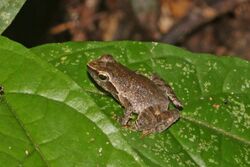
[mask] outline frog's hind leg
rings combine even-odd
[[[155,113],[155,118],[157,119],[155,123],[153,124],[154,126],[150,128],[144,129],[142,131],[142,138],[146,136],[156,132],[158,133],[162,132],[167,129],[172,125],[180,118],[179,111],[176,109],[172,109],[174,110],[167,110],[163,111],[158,114]]]
[[[157,116],[157,120],[158,122],[155,128],[155,131],[160,132],[161,132],[167,129],[179,119],[180,117],[179,111],[176,109],[172,109],[174,110],[169,110],[161,112],[161,114]]]
[[[175,106],[177,108],[180,110],[184,109],[183,108],[183,107],[180,101],[175,94],[171,87],[166,83],[165,82],[165,81],[155,74],[151,76],[151,80],[162,90],[166,93],[166,95],[172,102]]]

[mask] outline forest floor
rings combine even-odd
[[[104,40],[102,41],[122,40],[158,41],[176,45],[195,52],[201,52],[210,53],[218,55],[235,55],[245,59],[250,60],[250,49],[249,45],[250,41],[250,0],[148,0],[62,0],[55,2],[48,0],[39,0],[35,1],[27,1],[21,11],[12,24],[3,34],[29,47],[44,43],[52,42],[75,41]],[[34,15],[29,14],[33,11]]]

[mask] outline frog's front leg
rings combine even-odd
[[[131,115],[133,112],[134,111],[132,106],[130,102],[129,103],[128,99],[122,96],[118,96],[120,102],[123,106],[125,108],[125,112],[123,117],[122,117],[120,121],[123,126],[126,126],[129,120]]]
[[[134,111],[130,108],[127,108],[125,111],[125,113],[121,120],[121,124],[124,126],[126,126],[129,120],[131,115],[133,112]]]
[[[178,109],[181,110],[183,109],[183,107],[180,101],[175,94],[171,87],[166,83],[165,82],[165,81],[155,74],[151,76],[151,80],[162,90],[166,93],[167,96]]]

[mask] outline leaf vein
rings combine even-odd
[[[250,145],[250,141],[247,141],[247,140],[243,138],[230,133],[220,128],[212,126],[205,122],[193,119],[193,118],[187,116],[183,116],[182,114],[182,117],[181,115],[182,119],[189,121],[189,122],[197,124],[212,130],[220,134],[222,134],[230,138],[232,138],[245,144]]]
[[[18,117],[16,113],[11,107],[6,100],[7,107],[8,105],[9,110],[16,120],[17,122],[20,126],[23,131],[28,139],[31,143],[35,149],[39,154],[41,158],[45,163],[46,166],[50,166],[49,165],[45,157],[40,149],[38,143],[37,145],[34,139],[33,139],[31,135],[25,127],[21,120]]]

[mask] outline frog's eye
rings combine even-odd
[[[108,80],[108,76],[104,74],[98,74],[99,79],[103,81],[104,81]]]

